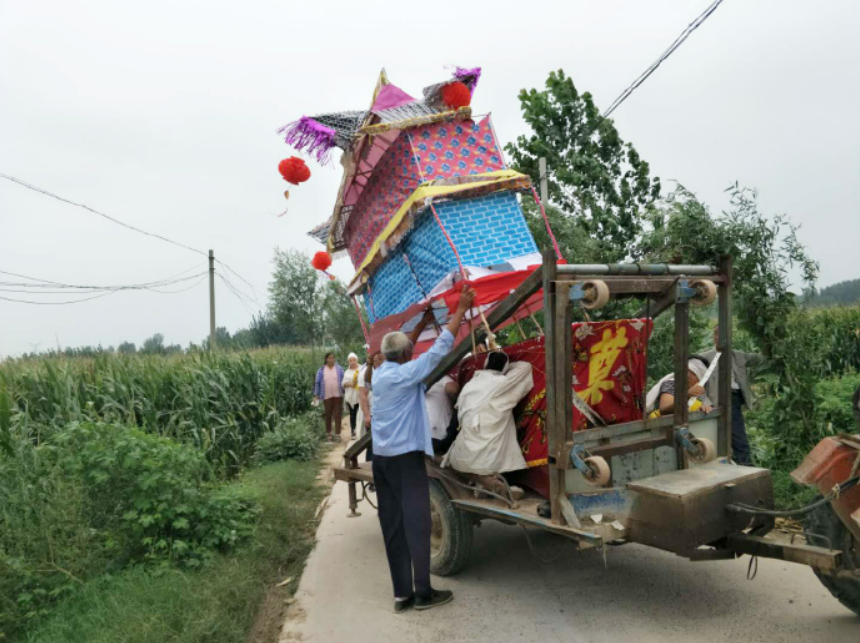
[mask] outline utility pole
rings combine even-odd
[[[542,156],[539,160],[539,177],[540,183],[541,201],[546,209],[548,202],[548,195],[547,172],[546,158]]]
[[[216,348],[216,332],[215,309],[215,275],[214,252],[211,248],[209,251],[209,290],[210,312],[210,351],[214,351]]]

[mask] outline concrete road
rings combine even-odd
[[[348,519],[347,485],[336,483],[320,525],[317,546],[310,557],[281,636],[281,642],[294,641],[369,643],[540,642],[588,643],[637,641],[643,643],[783,643],[857,643],[860,639],[860,619],[832,598],[807,567],[761,559],[756,579],[746,581],[748,560],[693,563],[670,554],[633,544],[607,550],[606,568],[600,552],[577,552],[560,537],[531,531],[537,552],[546,560],[562,553],[558,563],[540,564],[529,550],[521,529],[486,520],[476,531],[470,565],[454,578],[434,578],[435,586],[454,590],[454,603],[424,612],[393,613],[390,581],[376,512],[366,502],[360,504],[361,517]]]

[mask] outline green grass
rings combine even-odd
[[[21,639],[33,643],[244,643],[272,585],[290,575],[295,580],[277,591],[277,604],[282,606],[282,599],[294,591],[306,559],[312,548],[315,528],[314,513],[324,491],[315,481],[320,466],[318,461],[303,462],[288,461],[268,465],[249,471],[233,483],[257,499],[262,508],[262,516],[252,543],[232,556],[220,556],[199,571],[182,571],[172,568],[158,569],[136,568],[89,582]],[[279,609],[270,619],[281,617]]]

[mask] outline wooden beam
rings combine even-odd
[[[718,383],[718,400],[713,401],[721,407],[721,412],[718,422],[718,441],[717,448],[719,456],[732,456],[731,443],[732,428],[731,424],[732,406],[731,392],[732,362],[731,356],[732,336],[732,262],[731,256],[722,256],[720,260],[720,271],[725,280],[718,286],[718,312],[719,334],[716,348],[722,355],[717,367]]]
[[[689,301],[677,301],[675,305],[674,364],[674,378],[675,386],[673,424],[676,429],[688,426],[688,401],[687,390],[689,347]],[[686,450],[678,447],[678,460],[679,468],[687,468]]]
[[[639,310],[635,316],[637,318],[642,318],[650,315],[651,319],[656,319],[659,315],[674,306],[676,293],[674,285],[668,288],[651,302]]]
[[[544,269],[540,267],[534,271],[506,298],[499,303],[487,316],[487,322],[491,329],[494,329],[509,318],[533,295],[541,288]],[[425,386],[430,387],[450,371],[472,350],[471,339],[463,341],[458,345],[444,358],[437,367],[424,381]],[[486,334],[482,326],[475,330],[476,340],[482,341]]]

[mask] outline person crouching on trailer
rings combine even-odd
[[[450,602],[454,596],[450,591],[433,589],[430,580],[431,515],[429,482],[425,465],[425,456],[434,457],[423,382],[453,347],[455,337],[466,311],[470,308],[475,296],[475,291],[467,287],[461,294],[457,309],[431,348],[412,362],[413,344],[403,332],[389,333],[383,337],[381,347],[386,359],[373,373],[373,418],[371,428],[373,448],[372,469],[377,496],[379,517],[394,589],[395,612],[401,612],[411,606],[423,610]]]
[[[713,409],[713,405],[704,388],[699,382],[707,372],[709,362],[701,358],[695,357],[688,360],[688,373],[686,385],[687,393],[684,400],[695,400],[689,407],[690,412],[701,410],[708,414]],[[674,374],[669,374],[660,380],[646,395],[646,407],[652,419],[674,413],[676,390]]]
[[[460,389],[456,381],[447,374],[427,390],[425,399],[431,431],[433,448],[436,455],[441,455],[447,452],[456,437],[458,425],[457,416],[453,412],[453,406],[457,399]]]
[[[532,365],[526,362],[510,363],[507,355],[502,352],[492,352],[488,355],[484,369],[476,372],[471,380],[463,387],[457,403],[460,431],[442,462],[442,467],[449,467],[466,474],[485,489],[514,501],[522,499],[523,491],[516,487],[509,487],[499,474],[527,468],[517,437],[512,410],[533,387]]]

